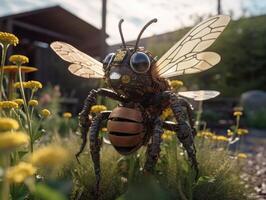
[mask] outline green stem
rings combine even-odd
[[[196,131],[198,132],[200,128],[201,118],[201,117],[203,110],[203,101],[199,101],[198,110],[196,118]]]
[[[24,102],[23,104],[26,116],[26,121],[28,126],[28,130],[30,138],[30,151],[33,152],[33,143],[34,143],[33,139],[32,128],[30,116],[29,108],[27,104],[26,98],[24,90],[22,76],[21,67],[22,66],[18,65],[19,71],[19,75],[20,89],[22,97]]]
[[[3,67],[5,63],[6,56],[8,47],[10,45],[3,45],[2,51],[1,62],[0,78],[0,102],[2,99],[2,95],[3,91],[2,87],[3,85],[4,71],[4,67]]]
[[[9,200],[9,192],[10,188],[9,187],[9,183],[7,179],[5,177],[4,180],[2,187],[2,200]],[[4,167],[3,165],[5,172],[6,172],[9,166],[9,153],[8,153],[4,155],[3,159],[3,163]]]

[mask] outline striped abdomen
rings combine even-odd
[[[109,140],[110,140],[112,144],[119,153],[124,155],[129,154],[135,151],[142,145],[143,141],[144,133],[143,118],[141,112],[138,110],[119,106],[114,109],[110,115],[109,118],[107,125]]]

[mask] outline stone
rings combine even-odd
[[[250,90],[252,91],[248,91],[242,94],[240,100],[241,105],[244,107],[245,111],[251,112],[255,112],[259,111],[263,108],[266,109],[266,92],[259,90]]]

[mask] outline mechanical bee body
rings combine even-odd
[[[219,15],[210,18],[202,22],[191,30],[179,41],[174,45],[157,61],[152,54],[143,48],[138,46],[141,36],[145,29],[151,24],[158,20],[154,19],[147,23],[140,32],[134,47],[126,45],[122,32],[122,19],[119,23],[119,29],[122,42],[122,47],[115,52],[108,54],[102,63],[87,55],[67,43],[59,42],[55,42],[51,44],[51,48],[63,59],[71,63],[68,69],[72,73],[78,76],[89,78],[104,78],[111,89],[100,88],[96,90],[91,90],[84,103],[84,106],[80,114],[80,123],[83,142],[77,156],[83,151],[87,141],[87,134],[89,130],[90,149],[96,176],[96,185],[97,191],[99,190],[100,176],[100,157],[101,141],[99,137],[99,132],[102,121],[108,120],[107,127],[110,141],[118,152],[125,155],[129,154],[135,151],[143,145],[147,145],[147,159],[144,166],[144,171],[148,172],[152,172],[159,157],[161,138],[164,129],[175,131],[178,138],[187,153],[189,160],[196,171],[198,171],[198,164],[196,158],[196,151],[193,140],[196,133],[193,127],[192,108],[188,102],[170,89],[167,78],[185,74],[197,73],[209,69],[215,65],[220,61],[220,57],[217,53],[211,52],[202,52],[211,45],[222,32],[230,21],[230,17]],[[96,96],[102,96],[118,101],[119,105],[112,111],[106,111],[96,115],[91,121],[89,116],[91,107],[96,104]],[[176,123],[160,120],[161,112],[168,107],[172,108]],[[191,93],[179,93],[183,96],[191,96]],[[196,92],[192,95],[200,97],[202,93]]]

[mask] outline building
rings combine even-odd
[[[0,31],[13,32],[20,40],[20,44],[16,47],[10,49],[9,54],[21,54],[29,56],[30,61],[29,65],[37,67],[39,71],[29,76],[30,79],[36,79],[44,83],[50,83],[53,85],[59,85],[63,94],[66,96],[78,97],[78,99],[84,99],[88,91],[93,87],[97,87],[99,81],[85,79],[74,76],[67,71],[67,64],[60,59],[55,54],[49,47],[49,44],[54,41],[63,41],[71,44],[86,53],[98,59],[100,59],[103,50],[107,45],[105,41],[107,35],[102,36],[101,30],[89,24],[63,8],[59,6],[54,6],[41,9],[0,17]],[[101,17],[101,13],[99,13],[99,17]]]

